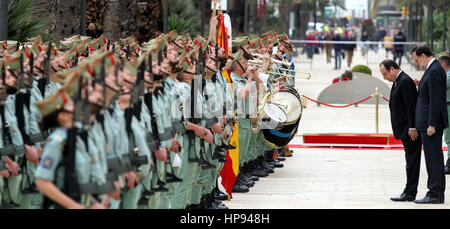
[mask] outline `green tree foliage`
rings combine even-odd
[[[364,65],[357,65],[352,68],[352,72],[357,72],[364,73],[370,75],[372,75],[372,71],[371,70],[368,66]]]
[[[180,34],[189,33],[194,36],[200,33],[200,12],[195,8],[192,0],[172,0],[170,8],[170,15],[168,19],[168,31],[176,30]]]
[[[49,37],[47,36],[45,31],[49,23],[48,17],[44,15],[39,17],[31,17],[31,14],[29,12],[32,2],[31,0],[10,0],[8,6],[8,40],[15,40],[20,42],[24,42],[28,38],[34,37],[39,35],[43,35],[44,39]]]

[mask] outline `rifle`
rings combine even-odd
[[[46,58],[44,62],[43,76],[40,80],[39,78],[38,85],[39,91],[40,91],[42,96],[45,97],[46,87],[46,86],[49,82],[49,68],[51,57],[51,51],[52,43],[50,40],[46,53]]]
[[[169,190],[163,186],[166,184],[159,177],[158,172],[157,159],[156,161],[155,151],[161,147],[161,142],[158,130],[156,119],[156,115],[153,108],[153,92],[150,91],[144,95],[144,103],[149,110],[151,117],[151,124],[152,134],[147,135],[147,140],[149,144],[149,148],[151,149],[151,153],[152,159],[155,164],[155,178],[157,179],[157,183],[158,187],[154,187],[152,182],[151,188],[151,192],[166,192]],[[154,84],[154,80],[152,68],[152,57],[150,53],[149,58],[149,66],[150,80],[150,84],[152,85]],[[146,194],[149,194],[148,190]]]
[[[80,185],[78,182],[77,174],[75,169],[76,159],[76,147],[77,137],[80,129],[76,126],[80,125],[82,118],[81,116],[83,107],[85,103],[82,98],[82,88],[84,85],[81,78],[79,80],[79,86],[77,94],[74,99],[75,107],[73,118],[73,127],[67,130],[68,131],[66,143],[63,150],[63,159],[62,163],[64,167],[64,184],[62,190],[66,195],[78,202],[82,201],[81,200],[81,196]],[[56,205],[56,208],[63,208],[59,205]]]
[[[203,90],[206,84],[206,78],[205,80],[206,72],[205,68],[206,66],[206,62],[205,55],[206,53],[201,52],[201,62],[200,60],[201,68],[201,76],[202,74],[201,81],[201,91],[203,95],[204,95],[206,100],[208,100],[208,96],[204,94],[204,90]],[[216,168],[216,166],[208,162],[206,158],[206,154],[204,146],[204,139],[202,139],[200,140],[201,150],[200,159],[200,163],[203,169],[211,169]]]
[[[19,59],[19,63],[20,71],[18,77],[18,90],[22,89],[24,86],[24,78],[23,80],[24,74],[24,66],[23,53],[21,53]]]
[[[28,87],[32,88],[32,84],[34,81],[34,54],[35,53],[31,52],[30,57],[30,63],[29,61],[30,68],[28,82]]]

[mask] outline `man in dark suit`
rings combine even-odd
[[[401,70],[395,61],[388,59],[380,63],[380,71],[386,81],[387,80],[394,83],[393,84],[390,95],[390,100],[389,104],[391,119],[391,123],[393,131],[394,137],[401,140],[404,146],[406,163],[406,173],[407,181],[406,186],[402,194],[398,197],[392,197],[391,201],[414,201],[416,197],[420,171],[421,149],[421,141],[415,126],[415,110],[418,93],[414,82],[406,73]]]
[[[414,60],[421,68],[425,69],[425,73],[420,81],[418,89],[418,98],[416,108],[416,127],[419,132],[424,148],[424,153],[428,176],[427,186],[429,190],[424,198],[414,202],[419,204],[434,203],[444,203],[445,179],[444,160],[442,148],[442,144],[443,130],[448,126],[448,122],[446,104],[446,74],[443,68],[433,56],[432,51],[428,47],[421,45],[413,48],[411,53]]]

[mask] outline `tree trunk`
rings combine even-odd
[[[51,19],[46,31],[47,34],[53,34],[56,28],[56,13],[55,15],[57,3],[56,1],[48,0],[33,0],[32,3],[30,11],[32,17],[41,17],[43,16]]]
[[[233,32],[240,33],[244,33],[245,9],[245,0],[237,0],[229,2],[229,13],[233,27]]]
[[[55,25],[53,33],[55,40],[62,40],[62,39],[79,33],[80,9],[80,2],[71,0],[60,0],[56,2],[55,11]]]
[[[120,16],[121,38],[123,38],[131,36],[136,36],[137,34],[137,0],[121,0],[119,1],[120,5]]]
[[[162,10],[163,8],[162,1],[158,0],[141,0],[140,3],[146,3],[139,6],[138,8],[137,27],[139,34],[137,38],[141,42],[145,42],[156,36],[162,31],[163,24],[162,17]]]
[[[121,37],[120,16],[120,4],[119,0],[110,0],[107,6],[107,12],[105,16],[104,27],[104,35],[110,40],[114,42],[115,41],[119,40]]]
[[[281,20],[282,30],[284,33],[289,34],[289,29],[290,13],[292,9],[293,3],[292,5],[292,1],[282,0],[279,5],[279,12]]]
[[[107,11],[107,7],[109,2],[109,0],[87,0],[86,15],[86,31],[87,35],[96,38],[100,36],[104,33],[104,27],[105,19]]]

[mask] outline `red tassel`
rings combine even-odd
[[[95,50],[91,47],[89,47],[89,51],[92,52]]]
[[[2,45],[4,49],[7,49],[7,44],[5,44],[3,43]]]
[[[66,104],[68,101],[68,99],[65,93],[62,93],[61,97],[62,96],[63,103]]]
[[[91,66],[88,65],[88,66],[87,70],[90,75],[93,76],[93,68],[92,70]]]
[[[115,65],[116,61],[114,56],[111,56],[111,64],[114,65]]]
[[[28,53],[26,49],[23,49],[25,54],[27,57],[28,58],[30,58],[30,54]]]
[[[185,57],[186,60],[189,65],[191,65],[191,63],[189,59],[190,58]]]
[[[55,56],[58,55],[58,50],[54,48],[53,51],[53,52]]]
[[[40,45],[39,43],[37,47],[40,53],[41,52],[43,51],[43,50],[41,46]]]

